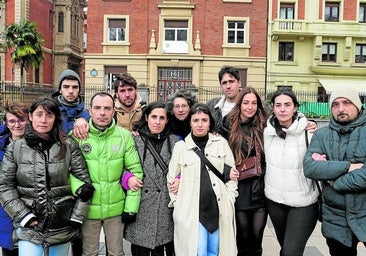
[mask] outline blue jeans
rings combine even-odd
[[[21,255],[42,256],[44,251],[44,248],[40,245],[32,243],[28,241],[23,240],[19,240],[18,244],[19,250],[19,255]],[[68,255],[70,245],[70,241],[69,243],[61,244],[49,247],[49,256],[64,256]]]
[[[218,228],[215,232],[211,233],[200,223],[199,222],[198,239],[198,245],[197,256],[217,256],[219,253],[219,230]]]

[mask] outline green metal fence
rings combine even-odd
[[[29,104],[38,96],[51,95],[55,90],[54,88],[47,86],[21,86],[2,82],[0,85],[1,98],[0,113],[1,113],[6,103],[10,101],[20,101]],[[319,95],[315,92],[303,91],[294,91],[297,96],[300,106],[299,110],[309,117],[318,118],[329,118],[330,113],[329,104],[326,102],[320,102],[328,99],[328,95]],[[223,95],[219,86],[214,87],[196,88],[191,90],[196,97],[198,101],[204,103],[213,98]],[[104,86],[90,86],[80,92],[87,107],[91,98],[95,93],[103,91],[107,92],[113,95],[115,90],[109,89]],[[140,94],[144,101],[150,102],[160,100],[162,92],[155,87],[145,87],[139,89]],[[263,100],[269,103],[270,98],[274,91],[267,91],[266,95],[264,89],[256,89]],[[267,95],[266,99],[263,98]]]

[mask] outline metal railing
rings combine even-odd
[[[0,82],[1,103],[0,106],[1,107],[0,114],[2,111],[6,103],[12,101],[20,101],[30,105],[35,98],[46,95],[50,96],[56,89],[49,86],[30,86],[24,87],[17,85]],[[316,92],[308,91],[294,91],[297,96],[300,106],[299,110],[308,116],[312,117],[329,118],[330,112],[328,101],[329,95],[320,95]],[[214,87],[208,87],[200,88],[196,87],[191,90],[192,94],[196,96],[197,101],[204,103],[213,98],[223,96],[219,86]],[[104,86],[89,86],[82,90],[81,94],[86,106],[89,106],[90,99],[95,93],[103,91],[114,95],[114,89],[109,89]],[[148,102],[156,101],[162,98],[166,98],[159,94],[163,93],[155,87],[145,87],[138,89],[142,99]],[[265,94],[265,89],[262,88],[256,89],[261,97],[266,103],[270,103],[270,98],[274,91],[269,91]],[[365,95],[361,99],[366,107]],[[267,99],[263,98],[267,94]]]

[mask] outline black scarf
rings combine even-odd
[[[56,135],[53,128],[49,133],[45,134],[40,134],[36,132],[33,128],[31,123],[28,123],[25,129],[25,133],[24,137],[27,144],[32,148],[37,148],[40,150],[46,150],[50,149],[53,144],[57,141]]]

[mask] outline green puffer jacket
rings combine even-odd
[[[139,208],[141,190],[134,192],[128,189],[127,194],[123,191],[120,181],[124,170],[134,173],[136,177],[142,180],[143,172],[138,153],[135,147],[135,144],[130,131],[116,125],[114,119],[111,126],[102,132],[93,126],[92,120],[88,121],[90,129],[87,140],[79,140],[75,138],[78,142],[86,161],[92,183],[95,189],[88,215],[88,219],[98,219],[102,220],[120,215],[124,212],[137,213]],[[74,190],[80,186],[74,178],[72,185]]]
[[[343,126],[331,119],[329,127],[319,129],[313,136],[307,152],[304,159],[304,174],[311,179],[323,181],[323,218],[322,231],[324,236],[338,241],[347,246],[351,246],[352,240],[352,233],[354,233],[360,241],[366,242],[366,165],[361,168],[348,173],[349,168],[351,163],[366,163],[366,112],[362,109],[358,118],[351,123]],[[315,161],[311,158],[313,153],[325,154],[327,157],[327,161]]]

